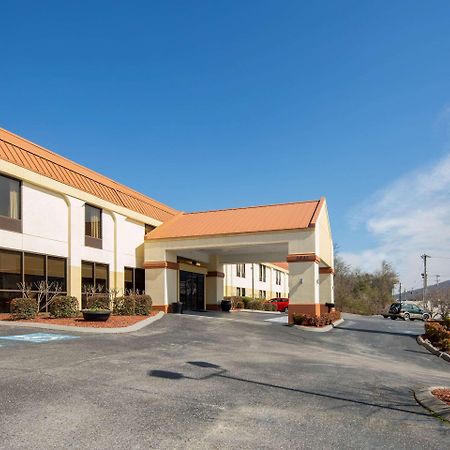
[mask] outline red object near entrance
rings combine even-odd
[[[279,298],[272,298],[269,302],[275,305],[277,309],[277,311],[282,312],[288,312],[289,300],[289,298],[281,298],[277,297]]]

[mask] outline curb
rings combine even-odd
[[[237,312],[247,312],[254,313],[271,314],[276,314],[281,315],[282,313],[278,311],[267,311],[261,310],[243,309],[244,308],[240,309],[232,310],[230,311]]]
[[[431,344],[428,340],[423,339],[422,336],[418,335],[416,339],[418,344],[422,346],[426,349],[431,353],[443,359],[448,362],[450,362],[450,354],[445,352],[442,352]]]
[[[324,327],[315,327],[299,325],[294,325],[294,327],[295,327],[302,330],[313,332],[317,332],[321,333],[330,331],[337,326],[344,322],[344,319],[340,319],[329,325],[328,325]]]
[[[450,423],[450,407],[444,402],[435,397],[431,392],[435,389],[442,389],[442,387],[436,386],[433,387],[425,388],[414,391],[414,396],[417,402],[426,409],[430,411],[434,415],[438,417],[442,420]]]
[[[113,328],[100,328],[82,327],[58,325],[50,325],[38,323],[27,323],[18,321],[16,322],[10,322],[0,321],[0,325],[7,326],[11,326],[29,328],[37,328],[51,330],[67,331],[80,333],[103,334],[119,334],[137,331],[162,318],[166,314],[160,311],[154,316],[127,327]]]

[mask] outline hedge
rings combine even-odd
[[[142,295],[135,294],[127,296],[123,296],[115,298],[113,302],[113,313],[117,315],[146,315],[150,314],[152,305],[152,298],[148,295]]]
[[[331,324],[335,321],[341,318],[341,311],[333,311],[333,312],[321,314],[322,315],[317,315],[295,314],[293,316],[293,321],[295,325],[300,325],[316,327],[321,327],[326,326]]]
[[[86,301],[87,309],[98,310],[106,310],[110,309],[111,305],[111,302],[108,294],[103,294],[99,293],[101,294],[96,294],[88,296]]]
[[[76,297],[68,296],[56,296],[52,301],[49,306],[49,310],[50,316],[57,318],[67,318],[74,317],[78,315],[79,307],[78,301]]]
[[[265,299],[254,299],[250,297],[231,296],[229,297],[224,297],[225,300],[231,300],[232,304],[232,309],[250,309],[257,310],[276,311],[276,307],[274,304],[270,303]]]
[[[19,298],[11,300],[10,305],[10,312],[13,319],[33,319],[37,317],[38,311],[38,307],[37,300],[32,298]]]

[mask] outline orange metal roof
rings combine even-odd
[[[318,215],[318,211],[322,206],[324,199],[320,200],[261,206],[191,213],[181,213],[146,235],[146,240],[198,237],[233,234],[262,232],[304,229],[314,227]]]
[[[12,133],[0,128],[0,159],[4,160],[88,193],[107,201],[134,211],[162,222],[167,221],[179,212],[169,207],[112,180],[50,151]]]

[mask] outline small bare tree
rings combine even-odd
[[[37,294],[38,311],[48,311],[48,306],[52,303],[54,299],[62,293],[62,285],[58,282],[53,282],[49,283],[43,280],[35,283]]]
[[[431,304],[431,308],[434,313],[444,318],[450,317],[450,289],[440,289],[435,292],[433,296],[430,297],[429,302]]]
[[[18,282],[17,285],[19,289],[22,293],[22,297],[25,298],[33,298],[34,296],[34,294],[32,292],[32,284],[23,282]]]

